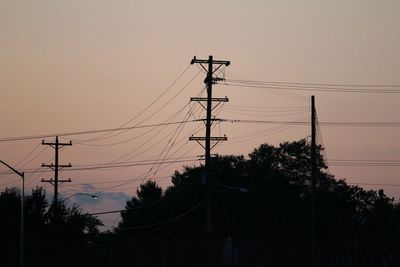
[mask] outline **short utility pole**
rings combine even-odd
[[[50,164],[42,164],[42,167],[47,167],[53,170],[54,170],[54,180],[53,178],[49,180],[42,179],[42,182],[47,182],[53,185],[54,187],[54,198],[53,202],[55,206],[56,207],[57,207],[58,201],[58,189],[59,183],[70,182],[71,182],[71,179],[63,180],[58,179],[59,170],[64,169],[62,168],[72,167],[71,163],[64,165],[60,165],[59,162],[59,149],[63,147],[64,146],[72,146],[72,142],[66,143],[60,143],[59,140],[58,136],[56,136],[55,142],[48,142],[42,141],[42,145],[48,145],[55,149],[55,162]]]

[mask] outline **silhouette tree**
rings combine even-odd
[[[25,196],[25,266],[78,266],[84,263],[87,257],[84,253],[86,246],[90,240],[94,240],[99,232],[97,227],[103,224],[98,219],[88,214],[84,214],[78,206],[66,207],[63,203],[59,203],[56,208],[48,203],[45,192],[42,188],[32,189],[32,193]],[[18,266],[20,223],[20,194],[17,188],[10,188],[0,193],[0,209],[2,220],[0,220],[0,225],[2,266]],[[47,253],[43,257],[43,251]]]
[[[293,142],[286,142],[276,146],[264,144],[253,150],[248,156],[216,156],[212,158],[207,173],[207,190],[211,204],[212,245],[215,259],[219,266],[310,266],[311,258],[311,226],[310,145],[305,139]],[[191,209],[203,203],[205,166],[185,166],[182,172],[176,171],[171,179],[172,183],[165,191],[152,180],[141,185],[134,196],[126,203],[125,210],[121,212],[122,221],[115,230],[112,248],[115,266],[206,266],[204,250],[208,241],[205,232],[206,213],[204,207]],[[398,266],[400,262],[400,204],[385,195],[383,191],[366,190],[358,186],[349,186],[344,179],[336,179],[329,173],[321,152],[322,147],[317,147],[317,185],[316,226],[319,266]],[[230,248],[228,255],[224,255],[227,247]]]

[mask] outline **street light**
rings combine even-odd
[[[63,199],[61,199],[61,202],[63,202],[72,197],[81,195],[88,196],[96,200],[100,198],[99,197],[95,195],[86,193],[78,193],[71,195]]]
[[[3,161],[0,160],[0,163],[4,164],[6,166],[22,178],[22,185],[21,204],[21,213],[20,232],[20,266],[23,267],[24,265],[24,193],[25,190],[24,185],[24,172],[20,172],[15,169]]]

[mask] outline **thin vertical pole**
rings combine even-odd
[[[54,204],[57,209],[58,201],[58,169],[59,162],[58,158],[59,146],[59,141],[58,136],[56,136],[55,147],[55,158],[54,175]]]
[[[20,266],[23,267],[24,265],[24,207],[25,189],[25,183],[24,174],[23,172],[21,176],[22,180],[22,186],[21,205],[21,214],[20,233]]]
[[[316,222],[316,175],[316,128],[315,123],[316,125],[315,106],[315,97],[311,95],[311,203],[311,220],[312,242],[312,266],[315,267],[316,265]]]
[[[205,161],[205,165],[206,169],[208,171],[211,158],[211,148],[210,144],[211,128],[211,124],[212,102],[212,84],[213,62],[213,56],[209,56],[208,65],[208,70],[206,79],[207,91],[207,100],[206,121],[206,130],[205,151],[206,156]]]

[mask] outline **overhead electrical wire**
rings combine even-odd
[[[263,89],[269,89],[274,91],[278,90],[301,91],[315,91],[319,92],[342,93],[358,93],[381,94],[400,94],[400,85],[374,85],[346,84],[327,84],[305,83],[295,83],[273,82],[258,81],[248,80],[242,80],[226,79],[224,84],[228,86],[243,87]]]
[[[224,187],[228,189],[235,190],[240,190],[238,191],[244,190],[248,190],[265,184],[271,181],[273,179],[267,179],[263,181],[252,185],[240,186],[234,186],[228,185],[224,183],[218,181],[210,177],[207,178],[207,179],[216,184],[220,186]]]
[[[322,126],[330,126],[353,127],[400,127],[400,122],[363,122],[355,121],[351,122],[327,121],[326,121],[318,123]],[[223,122],[242,123],[270,124],[295,125],[308,125],[311,123],[308,121],[288,121],[266,120],[260,120],[240,119],[221,119],[219,120]]]
[[[41,146],[41,143],[38,143],[27,155],[15,164],[15,167],[18,167],[19,165],[20,164],[28,158],[29,158],[30,155],[34,153],[33,152]],[[33,160],[35,158],[34,156]]]
[[[145,208],[151,206],[160,202],[164,200],[168,200],[173,197],[186,190],[190,187],[195,184],[195,180],[193,180],[177,190],[165,197],[165,196],[161,198],[145,204],[135,207],[134,207],[130,210],[135,210]],[[93,215],[97,215],[114,213],[118,213],[125,210],[114,210],[112,211],[106,211],[94,213],[91,214]]]
[[[155,162],[151,161],[149,162],[135,162],[123,164],[109,164],[101,165],[103,164],[96,165],[84,166],[76,167],[72,166],[71,168],[65,169],[64,168],[64,172],[65,172],[88,170],[110,169],[117,168],[133,167],[138,166],[146,166],[154,164],[154,163]],[[34,171],[37,169],[22,169],[24,170],[20,170],[28,174],[37,173],[46,173],[53,172],[52,170],[48,170]],[[191,160],[186,159],[182,159],[180,160],[167,160],[161,164],[174,163],[187,162]],[[6,174],[11,173],[8,171],[3,171],[5,172],[0,172],[0,174]]]
[[[270,113],[272,112],[248,111],[232,109],[227,107],[224,109],[224,113],[239,115],[243,115],[259,117],[266,117],[264,116],[273,117],[281,117],[285,116],[296,115],[306,113],[310,111],[306,110],[303,110],[287,112],[276,112]]]
[[[23,168],[30,163],[46,150],[48,148],[47,146],[45,147],[38,153],[32,158],[29,161],[25,162],[21,167],[20,165],[22,162],[29,158],[33,153],[34,152],[40,147],[41,143],[39,143],[39,144],[35,146],[33,150],[32,150],[23,158],[14,165],[16,169],[17,168]],[[5,175],[5,176],[1,178],[4,179],[8,177],[10,175]],[[10,182],[9,184],[11,184]],[[0,185],[1,187],[1,183]]]
[[[253,141],[256,139],[269,136],[283,132],[294,128],[298,126],[299,125],[288,125],[284,126],[280,125],[279,126],[275,126],[271,128],[257,131],[249,134],[237,136],[238,137],[233,137],[229,138],[233,141],[226,141],[228,142],[224,145],[230,145],[238,143],[244,143],[249,141]]]
[[[153,140],[156,136],[160,135],[164,131],[165,127],[161,127],[161,128],[143,142],[140,143],[139,146],[135,147],[126,153],[125,153],[121,156],[109,162],[111,163],[128,161],[133,159],[147,152],[157,145],[162,142],[175,132],[175,129],[163,135],[165,136],[163,137],[156,142],[149,146],[150,147],[142,148],[144,147]],[[140,152],[139,149],[143,149]]]
[[[366,160],[354,159],[332,159],[327,162],[332,166],[346,166],[353,167],[351,166],[370,167],[396,167],[400,166],[400,160],[388,160],[370,159]]]
[[[119,227],[119,230],[126,230],[143,229],[161,225],[167,223],[179,220],[181,218],[189,214],[195,210],[202,205],[202,202],[200,202],[185,212],[177,216],[163,220],[164,221],[155,222],[155,223],[137,226],[123,227]],[[97,214],[93,214],[95,215],[99,215],[98,212]]]
[[[93,130],[82,131],[70,132],[56,133],[48,134],[44,134],[25,136],[8,137],[4,138],[0,138],[0,142],[20,141],[25,140],[29,140],[47,138],[57,136],[66,136],[83,135],[104,132],[110,132],[123,130],[142,129],[142,128],[157,127],[167,125],[176,125],[182,123],[182,121],[173,121],[175,122],[161,123],[157,123],[145,125],[141,125],[128,127],[116,128],[103,129]],[[194,120],[188,120],[190,121],[185,121],[188,122],[197,122]]]
[[[137,226],[123,227],[119,227],[119,230],[126,230],[143,229],[161,225],[167,223],[178,220],[179,219],[187,215],[202,205],[202,202],[200,202],[193,206],[193,207],[177,216],[170,218],[157,222],[150,224],[143,225]],[[113,211],[107,211],[103,212],[89,213],[91,215],[100,215],[116,213],[123,211],[124,210],[115,210]]]
[[[284,111],[301,110],[305,109],[309,109],[310,107],[309,105],[305,106],[280,106],[282,107],[259,106],[237,105],[229,104],[229,107],[232,108],[249,110],[256,110],[276,112]]]
[[[136,119],[149,109],[152,106],[164,95],[175,85],[186,72],[191,66],[192,65],[188,65],[184,70],[160,95],[148,105],[140,112],[132,118],[130,119],[126,122],[122,124],[119,128],[123,128],[124,127]],[[110,134],[111,133],[107,133],[105,134],[100,136],[93,139],[91,140],[98,140],[103,138]]]
[[[25,136],[14,137],[0,138],[0,142],[2,142],[28,140],[45,138],[57,136],[71,136],[78,135],[91,134],[105,132],[122,132],[127,130],[144,128],[151,127],[160,126],[160,124],[146,125],[139,125],[153,116],[162,109],[168,104],[178,95],[197,77],[200,72],[198,72],[183,88],[168,101],[149,116],[137,124],[133,126],[127,127],[121,127],[105,129],[97,130],[80,131],[72,132],[56,133],[48,134],[44,134]],[[86,140],[72,140],[75,141],[92,141],[101,140],[99,136],[98,138]],[[128,124],[126,123],[124,126]],[[175,123],[170,123],[173,124]]]
[[[156,127],[153,128],[151,128],[145,132],[140,134],[133,137],[131,137],[125,140],[113,142],[114,143],[98,144],[93,144],[90,142],[80,141],[76,141],[74,142],[80,145],[99,147],[111,146],[123,144],[139,138],[157,129]],[[181,112],[186,108],[188,104],[185,105],[185,106],[178,110],[178,111],[168,118],[165,120],[161,122],[163,123],[167,123],[171,121],[176,118],[179,114]],[[169,125],[160,125],[164,128]]]
[[[391,187],[400,187],[400,184],[396,184],[380,183],[358,183],[346,182],[347,184],[352,185],[370,186],[374,186]]]
[[[135,124],[135,126],[139,126],[140,125],[144,122],[151,118],[163,109],[170,103],[180,94],[195,80],[200,73],[200,71],[196,73],[192,79],[188,82],[173,96],[165,103],[162,105],[156,110],[148,116],[139,122]],[[124,130],[123,130],[108,136],[100,138],[96,138],[96,140],[90,140],[93,141],[103,140],[106,138],[110,138],[118,135],[124,132]],[[131,122],[133,119],[129,121]],[[135,118],[137,117],[136,115]]]
[[[400,90],[400,84],[351,84],[323,83],[316,83],[296,82],[275,81],[265,81],[247,80],[245,79],[241,80],[229,79],[225,79],[229,81],[244,82],[260,84],[284,84],[282,85],[289,84],[293,85],[310,86],[317,86],[338,87],[370,87],[375,88],[379,87],[384,88],[399,88]]]
[[[176,140],[182,131],[185,125],[186,124],[182,124],[178,126],[178,127],[171,138],[170,138],[168,142],[161,152],[159,154],[157,160],[159,160],[162,156],[164,153],[163,159],[165,159],[169,152],[172,148],[174,145]],[[187,113],[184,118],[184,120],[187,120],[191,116],[193,107],[190,107]],[[155,166],[155,164],[154,164],[143,178],[142,182],[146,179]],[[152,176],[155,176],[158,170],[160,165],[159,164],[157,168],[155,171]],[[169,147],[169,148],[166,147],[170,146]],[[160,161],[163,162],[163,160]]]
[[[160,160],[160,162],[155,161],[155,164],[158,164],[158,168],[157,172],[156,171],[150,179],[154,179],[155,174],[158,172],[174,163],[177,163],[174,161],[170,161],[171,157],[168,162],[167,162]],[[189,159],[185,162],[191,162],[198,161],[200,157],[196,156],[192,156],[192,159],[186,157],[186,155],[192,151],[194,147],[190,148],[179,157],[175,159],[180,159],[184,158],[185,159]],[[188,143],[189,138],[190,134],[177,141],[175,141],[175,145],[179,144],[180,143],[184,140],[186,139],[186,142],[171,154],[170,153],[170,157],[176,154],[178,152]],[[118,185],[112,186],[112,188],[107,188],[107,190],[113,189],[120,188],[135,181],[134,179],[130,180]],[[197,132],[199,127],[198,127],[192,131],[192,135],[193,134]],[[154,159],[147,159],[147,161],[153,161],[154,163]],[[217,111],[218,115],[222,108],[223,107],[220,107],[219,111]],[[191,108],[190,110],[192,111],[197,108]],[[142,174],[142,175],[138,177],[144,177],[145,174]],[[189,114],[193,112],[188,112]],[[142,182],[144,181],[141,178]],[[163,167],[160,166],[163,165]],[[126,189],[125,186],[124,189]]]
[[[186,159],[188,163],[200,160],[201,159],[197,156],[187,156],[187,154],[191,152],[195,146],[194,146],[179,156],[180,157],[170,158],[173,156],[184,147],[184,145],[188,142],[188,136],[185,136],[187,137],[181,139],[181,140],[177,142],[177,144],[184,140],[186,138],[186,143],[184,144],[169,156],[172,156],[166,160],[168,160],[168,162],[163,161],[163,167],[160,168],[159,171],[163,170],[165,168],[169,167],[170,165],[175,163],[176,162],[171,160]],[[143,177],[146,174],[147,170],[146,172],[141,175],[140,175],[135,178],[127,179],[126,181],[122,181],[123,183],[106,188],[102,188],[99,190],[108,190],[108,191],[123,187],[127,190],[126,185],[132,183],[136,181],[141,181]],[[142,162],[154,162],[155,159],[149,159],[151,158],[138,162],[144,163]],[[169,176],[171,175],[167,176],[163,176],[159,178],[164,179],[172,176]],[[68,187],[73,187],[73,185],[64,185]],[[153,181],[157,177],[152,177]],[[129,162],[125,162],[123,163],[127,163]]]
[[[166,135],[161,139],[160,140],[149,147],[148,147],[141,152],[137,152],[137,150],[142,148],[143,147],[152,140],[158,135],[162,133],[165,128],[165,126],[160,129],[153,135],[144,142],[143,142],[137,147],[136,147],[123,155],[112,161],[110,163],[118,162],[122,160],[123,158],[127,158],[126,160],[130,160],[148,151],[168,137],[171,133],[172,134],[175,130],[172,131]],[[171,116],[166,120],[163,122],[167,122],[171,120],[176,118],[190,103],[189,101],[186,105]],[[201,95],[204,90],[203,88],[198,95]],[[133,153],[136,153],[132,156],[131,156]],[[131,157],[128,158],[127,159],[129,155]],[[185,119],[182,121],[185,121],[186,117]],[[151,131],[146,132],[147,133]]]
[[[293,92],[290,92],[290,90],[279,90],[281,91],[273,90],[267,91],[270,93],[295,100],[303,102],[309,102],[308,97],[305,96],[301,94]],[[224,78],[224,83],[220,84],[223,85],[239,87],[247,87],[253,88],[264,89],[266,88],[257,87],[251,84],[248,86],[246,85],[248,84],[231,83],[227,82],[230,80]]]

